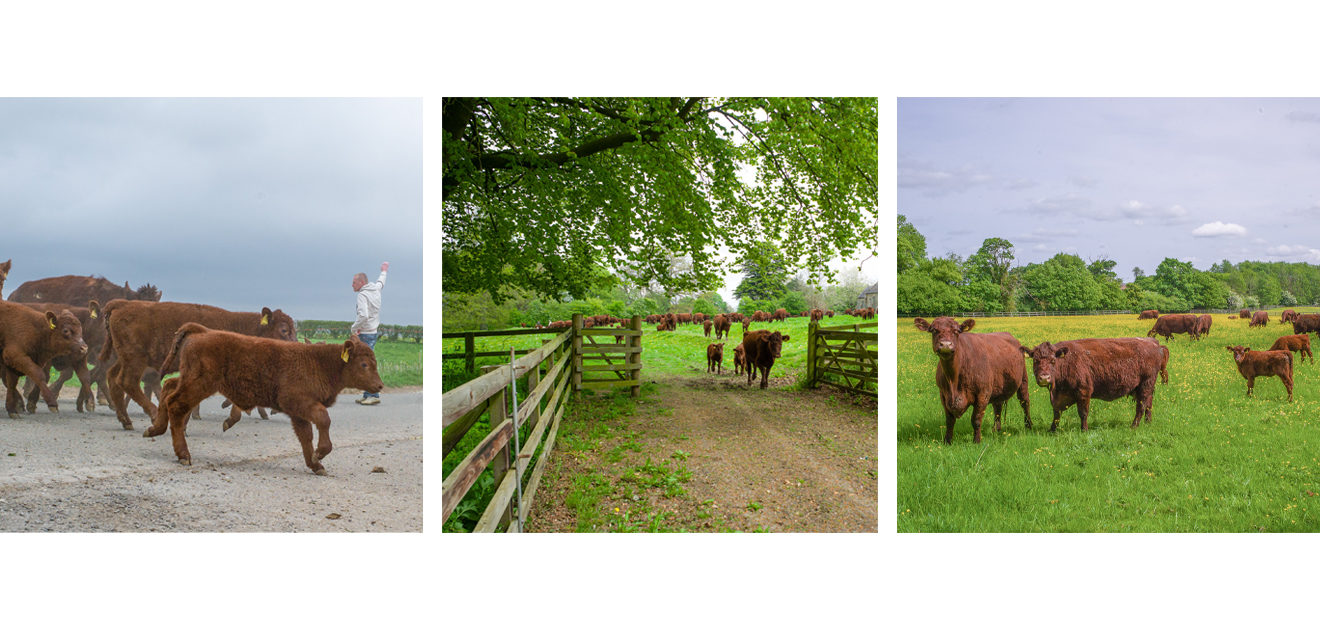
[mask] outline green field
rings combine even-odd
[[[1290,403],[1279,378],[1257,378],[1253,399],[1246,396],[1246,384],[1225,346],[1243,345],[1265,351],[1279,336],[1292,334],[1291,325],[1278,324],[1279,311],[1272,311],[1269,326],[1249,330],[1247,322],[1216,313],[1210,335],[1195,343],[1182,334],[1170,341],[1169,384],[1156,386],[1152,423],[1130,428],[1135,408],[1132,398],[1091,402],[1090,430],[1082,433],[1075,405],[1064,412],[1057,433],[1048,432],[1052,416],[1047,390],[1031,382],[1032,429],[1024,429],[1022,409],[1015,399],[1006,403],[1002,434],[993,432],[993,410],[984,415],[982,444],[973,444],[970,407],[957,421],[952,445],[943,444],[944,416],[936,386],[930,334],[915,329],[912,318],[897,320],[897,527],[900,532],[963,531],[1053,532],[1058,531],[1217,532],[1320,531],[1320,408],[1320,367],[1296,363],[1294,401]],[[1130,315],[1062,317],[978,318],[974,332],[1009,331],[1026,346],[1079,338],[1144,336],[1153,322]]]

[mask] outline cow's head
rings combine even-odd
[[[1068,354],[1068,347],[1054,346],[1048,342],[1043,342],[1030,350],[1024,346],[1020,346],[1020,351],[1033,359],[1033,371],[1037,384],[1043,387],[1052,388],[1055,380],[1056,361],[1062,358]]]
[[[383,382],[377,371],[377,365],[373,350],[360,340],[351,338],[343,343],[340,357],[343,363],[342,374],[342,386],[364,390],[371,393],[379,393],[384,387]]]
[[[272,310],[267,307],[263,307],[259,324],[259,336],[290,341],[297,341],[297,331],[296,324],[293,319],[281,310]]]
[[[1243,347],[1245,346],[1226,346],[1226,349],[1233,353],[1233,358],[1236,363],[1241,363],[1245,357],[1246,353],[1251,351],[1251,347]]]
[[[766,343],[771,357],[780,359],[783,342],[790,340],[789,335],[782,335],[779,331],[775,331],[765,337]]]
[[[913,323],[918,330],[932,333],[932,347],[934,352],[944,358],[952,357],[957,345],[958,336],[962,333],[972,329],[975,324],[974,319],[968,319],[960,324],[950,316],[937,317],[933,322],[928,322],[922,318],[916,318]]]
[[[82,327],[77,317],[70,310],[64,309],[58,315],[51,311],[45,311],[46,330],[48,346],[58,355],[67,354],[79,355],[87,353],[87,346],[82,337]]]

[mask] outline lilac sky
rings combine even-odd
[[[1043,261],[1062,251],[1088,260],[1107,258],[1117,261],[1115,271],[1125,280],[1132,279],[1134,265],[1150,275],[1166,256],[1192,262],[1199,270],[1223,259],[1320,263],[1320,127],[1320,99],[1179,98],[1175,99],[937,99],[899,98],[898,103],[898,210],[927,238],[927,256],[972,255],[987,237],[1001,237],[1013,242],[1018,265]]]

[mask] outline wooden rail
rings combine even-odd
[[[470,365],[477,356],[509,355],[509,351],[474,353],[475,337],[559,334],[542,345],[525,351],[510,365],[483,366],[481,375],[442,394],[443,456],[448,456],[483,417],[488,418],[489,431],[442,481],[442,523],[447,520],[488,468],[494,474],[495,488],[473,530],[477,532],[516,531],[509,523],[526,519],[554,444],[570,396],[584,387],[630,387],[633,396],[639,394],[642,344],[641,317],[633,317],[628,329],[583,329],[581,316],[575,314],[571,328],[445,333],[442,338],[465,338],[465,352],[461,355]],[[527,379],[518,386],[518,408],[511,410],[510,379]],[[621,337],[624,343],[595,343],[595,337]],[[612,371],[617,377],[583,379],[584,372],[595,376]],[[521,449],[513,453],[514,431],[518,431]],[[519,479],[523,487],[521,503],[516,500]],[[583,362],[603,360],[605,365]]]
[[[808,385],[812,387],[824,384],[867,396],[878,397],[878,337],[876,332],[862,332],[862,328],[878,328],[878,321],[873,321],[841,326],[823,327],[814,322],[809,324],[808,332],[807,357]]]

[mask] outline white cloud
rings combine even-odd
[[[898,187],[924,190],[928,196],[939,196],[950,193],[963,192],[973,187],[987,184],[994,180],[991,176],[968,167],[956,169],[942,169],[926,163],[900,159],[898,170]]]
[[[1300,259],[1310,262],[1320,262],[1320,249],[1310,247],[1302,245],[1277,245],[1266,248],[1266,252],[1270,257],[1290,259]]]
[[[1225,223],[1218,221],[1204,224],[1192,231],[1192,235],[1198,237],[1240,236],[1246,235],[1247,231],[1245,227],[1232,223]]]
[[[1153,206],[1137,200],[1130,200],[1119,204],[1119,211],[1125,218],[1134,219],[1139,226],[1146,220],[1154,220],[1166,224],[1175,223],[1188,218],[1188,210],[1182,206],[1177,204],[1170,206]]]

